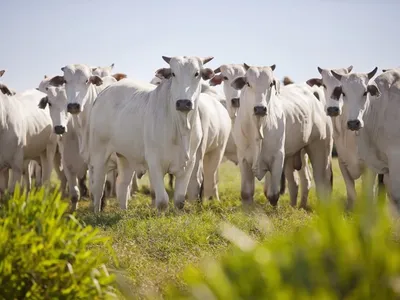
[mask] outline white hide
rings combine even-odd
[[[241,105],[233,129],[233,134],[238,150],[239,165],[241,170],[242,185],[241,194],[244,202],[252,202],[254,193],[254,177],[261,181],[267,171],[271,172],[271,182],[266,183],[264,191],[271,204],[276,205],[279,198],[279,183],[283,169],[284,159],[298,156],[304,147],[311,161],[317,192],[320,198],[326,198],[331,193],[331,173],[332,127],[330,119],[325,115],[323,107],[313,94],[310,88],[300,84],[296,84],[280,87],[278,80],[274,79],[273,72],[274,66],[270,67],[252,67],[248,69],[245,77],[240,77],[233,81],[232,86],[242,90],[240,100]],[[255,116],[256,106],[265,109],[266,116]],[[294,171],[293,165],[287,164],[285,173],[289,170]]]
[[[174,197],[174,202],[177,207],[183,206],[188,184],[195,162],[196,153],[201,141],[202,133],[198,109],[198,99],[200,92],[200,77],[212,74],[212,70],[202,68],[203,64],[201,59],[196,57],[175,57],[171,59],[163,58],[170,64],[169,75],[172,77],[155,88],[153,84],[126,79],[110,86],[99,95],[91,112],[89,148],[87,151],[90,156],[90,167],[94,176],[93,183],[93,191],[95,202],[95,212],[99,212],[99,202],[104,183],[105,164],[112,153],[117,153],[119,174],[117,185],[117,196],[123,209],[127,208],[128,185],[135,170],[141,175],[148,170],[151,185],[155,193],[155,204],[160,209],[166,208],[168,204],[168,195],[165,190],[163,178],[167,172],[176,176],[176,183]],[[176,109],[177,100],[188,100],[193,109],[186,113]],[[103,120],[114,120],[110,124]],[[205,63],[212,59],[204,59]]]
[[[385,174],[384,181],[388,188],[389,194],[397,208],[400,212],[400,166],[399,162],[400,156],[400,129],[398,125],[399,116],[400,86],[400,69],[393,69],[380,75],[372,82],[369,80],[376,74],[377,67],[373,71],[367,74],[363,73],[356,73],[343,75],[339,74],[333,74],[340,82],[337,86],[343,98],[343,102],[348,106],[348,111],[346,120],[348,129],[356,132],[356,140],[359,157],[367,166],[374,176],[378,173]],[[356,120],[358,126],[353,125]]]

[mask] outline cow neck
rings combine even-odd
[[[190,143],[192,130],[195,124],[195,121],[198,116],[198,101],[195,101],[195,107],[188,115],[184,114],[176,110],[176,100],[173,99],[171,92],[171,79],[164,81],[154,90],[150,93],[155,93],[156,97],[152,98],[156,101],[156,105],[153,105],[153,113],[156,117],[156,119],[162,121],[156,123],[167,128],[173,128],[171,139],[173,144],[180,145],[179,149],[182,149],[182,154],[184,165],[190,159]]]
[[[382,134],[382,128],[380,125],[379,120],[384,120],[388,104],[388,98],[383,95],[378,99],[370,99],[371,95],[368,95],[366,101],[365,110],[363,116],[364,128],[360,130],[360,133],[363,133],[363,137],[367,137],[371,141],[380,141],[380,134]]]

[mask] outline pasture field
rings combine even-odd
[[[139,182],[141,191],[129,203],[129,210],[121,212],[115,199],[109,199],[108,205],[105,211],[96,217],[89,207],[89,201],[85,200],[81,201],[77,214],[78,218],[85,223],[101,229],[101,235],[110,237],[123,273],[131,282],[126,283],[130,294],[137,298],[155,297],[164,293],[168,283],[183,285],[181,274],[185,267],[190,264],[199,265],[204,259],[209,257],[216,258],[230,249],[230,243],[220,236],[220,226],[223,221],[231,223],[258,241],[262,241],[270,238],[268,234],[258,229],[259,221],[258,214],[265,215],[269,218],[276,232],[283,234],[294,231],[298,228],[307,224],[314,216],[312,209],[316,202],[314,185],[310,192],[309,199],[310,211],[294,209],[290,206],[287,193],[281,197],[277,209],[272,208],[263,195],[263,182],[257,182],[255,196],[256,202],[255,209],[251,211],[246,211],[242,208],[240,200],[240,178],[239,169],[230,162],[224,162],[220,168],[220,178],[219,187],[221,203],[209,201],[202,204],[186,204],[183,211],[178,211],[172,208],[172,202],[168,212],[160,213],[150,207],[150,198],[147,192],[148,180],[145,175]],[[333,198],[339,201],[345,201],[346,194],[343,180],[336,159],[334,159],[334,187]],[[108,267],[113,268],[111,259]],[[360,190],[360,181],[356,187]],[[107,251],[101,248],[97,251]]]

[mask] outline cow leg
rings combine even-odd
[[[62,159],[60,151],[59,153],[59,149],[57,146],[56,151],[54,157],[54,168],[58,178],[60,181],[60,189],[63,199],[66,195],[66,190],[67,182],[68,180],[64,171],[66,164],[64,161],[62,164]],[[62,168],[63,165],[63,170]]]
[[[118,167],[118,177],[116,183],[116,190],[117,198],[119,202],[121,209],[126,210],[128,207],[128,201],[130,197],[130,187],[134,173],[134,171],[125,157],[119,156],[117,161]]]
[[[104,158],[105,155],[102,152],[91,158],[91,165],[89,169],[90,171],[90,177],[91,185],[90,183],[91,194],[93,195],[94,213],[99,213],[101,210],[102,201],[106,179],[106,167],[107,165]]]
[[[348,209],[352,209],[354,205],[354,201],[355,201],[357,194],[356,196],[355,182],[353,178],[351,176],[349,172],[346,167],[339,158],[339,166],[345,183],[347,194],[347,207]]]
[[[133,196],[139,191],[138,180],[136,173],[135,171],[133,174],[133,175],[131,183],[131,196]]]
[[[64,171],[66,179],[67,179],[69,191],[69,195],[71,199],[71,210],[74,211],[78,208],[78,202],[80,199],[80,191],[78,186],[78,182],[77,173],[72,171],[69,167],[64,167]],[[63,165],[66,166],[66,164]]]
[[[186,168],[184,172],[182,172],[178,175],[175,174],[176,178],[175,184],[174,199],[174,204],[178,209],[182,209],[183,208],[190,178],[192,174],[194,167],[195,163],[196,163],[195,159],[191,159],[193,160],[188,161]]]
[[[46,147],[46,151],[40,156],[42,169],[42,184],[50,184],[51,173],[53,168],[54,162],[54,158],[57,147],[57,142],[49,143]]]
[[[366,197],[365,201],[375,201],[376,197],[375,196],[375,186],[377,175],[378,174],[374,172],[370,169],[366,167],[361,177],[362,182],[362,186],[364,190],[364,193]]]
[[[80,193],[81,197],[88,197],[88,187],[86,185],[87,172],[87,168],[85,167],[83,171],[78,174],[79,181],[79,185]]]
[[[190,179],[188,185],[186,194],[189,201],[200,200],[200,189],[203,179],[203,163],[204,165],[203,159],[201,156],[201,148],[199,147],[197,151],[195,160],[192,172],[191,171]]]
[[[9,175],[9,170],[8,168],[4,168],[4,169],[0,171],[0,193],[4,193],[6,191],[8,187]]]
[[[329,199],[332,191],[331,177],[332,173],[331,164],[331,155],[328,150],[325,141],[321,140],[313,143],[307,146],[306,150],[311,162],[313,170],[313,176],[315,181],[316,187],[317,195],[319,199],[324,201]]]
[[[278,202],[280,195],[280,182],[283,170],[284,162],[284,154],[282,153],[278,153],[274,158],[272,163],[271,165],[271,169],[270,186],[269,184],[267,192],[266,190],[266,183],[264,183],[264,193],[267,198],[272,206],[276,206]]]
[[[254,200],[255,182],[255,178],[252,169],[252,167],[248,162],[241,158],[239,158],[239,166],[241,174],[241,195],[242,203],[248,205],[248,204],[252,204]]]
[[[150,188],[154,195],[154,202],[157,209],[162,210],[167,210],[169,197],[166,191],[164,183],[164,177],[161,168],[160,164],[152,158],[148,159],[149,165],[148,163],[149,170]]]
[[[9,190],[11,194],[14,192],[15,188],[17,182],[21,180],[23,165],[23,152],[22,148],[15,154],[14,159],[14,160],[11,166],[12,172],[11,177],[11,181]]]
[[[290,199],[291,206],[294,207],[297,205],[298,187],[298,182],[294,175],[294,166],[293,168],[294,162],[294,158],[292,157],[287,157],[285,158],[284,173],[286,178],[288,182],[288,184]]]
[[[299,173],[301,190],[301,200],[300,207],[304,209],[307,207],[308,197],[309,191],[311,188],[312,183],[311,178],[311,173],[310,168],[308,162],[308,155],[304,152],[306,151],[302,151],[302,169],[297,173]]]
[[[26,188],[28,192],[30,191],[31,187],[31,181],[30,170],[32,170],[32,164],[30,160],[25,160],[23,164],[22,180],[21,187],[23,191]]]
[[[218,149],[206,154],[204,158],[204,197],[207,199],[214,198],[219,201],[218,184],[218,170],[223,158],[224,154],[224,149]]]

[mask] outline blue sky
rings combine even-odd
[[[160,56],[188,55],[211,56],[216,57],[208,65],[214,69],[224,63],[246,63],[252,65],[278,65],[275,72],[278,78],[288,75],[295,81],[299,82],[318,75],[316,66],[336,68],[354,64],[354,71],[364,72],[371,71],[374,67],[385,68],[400,66],[400,40],[399,36],[400,20],[400,0],[277,0],[273,1],[261,0],[222,0],[216,1],[210,0],[194,1],[184,0],[157,1],[99,0],[66,0],[62,1],[46,0],[3,0],[0,22],[1,45],[0,50],[0,69],[7,69],[1,81],[18,91],[37,87],[43,76],[61,74],[60,67],[72,63],[85,63],[91,65],[108,65],[115,62],[115,72],[123,72],[134,78],[150,81],[156,69],[167,65]]]

